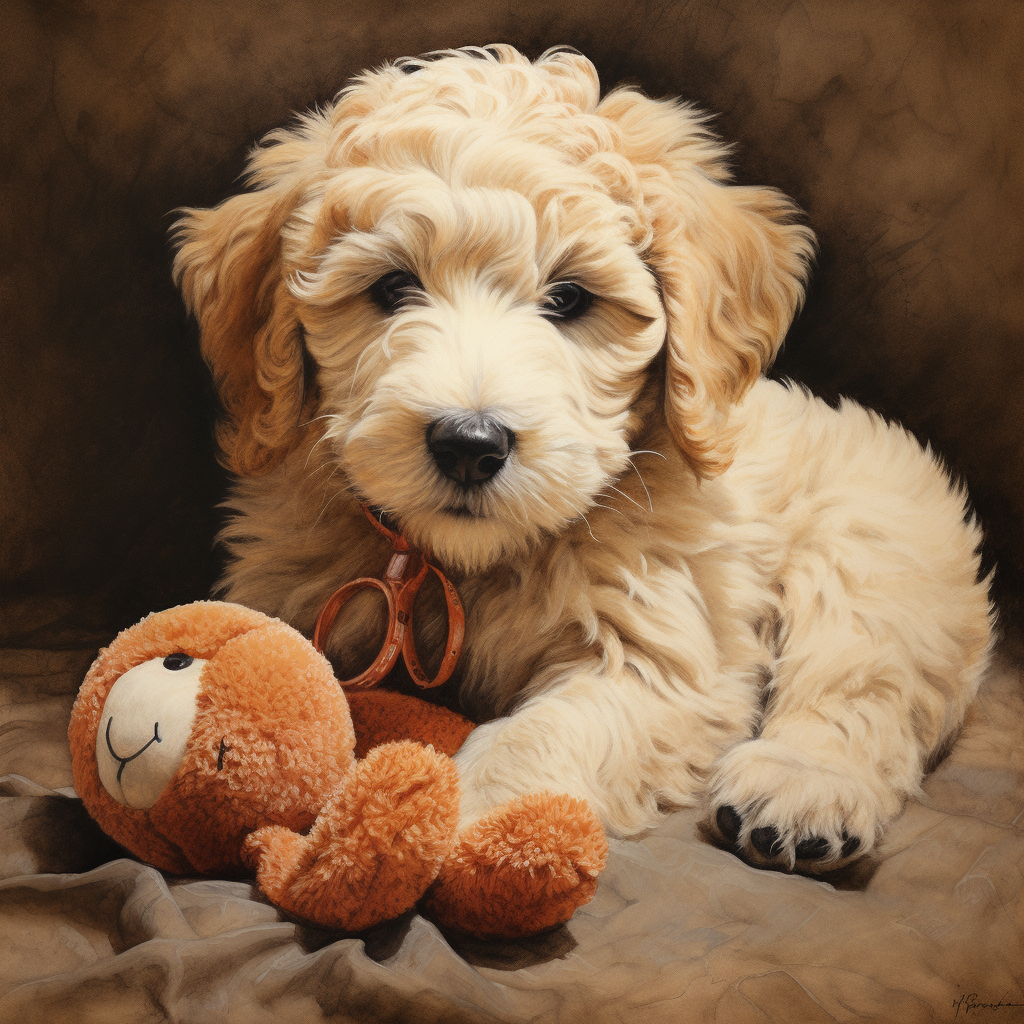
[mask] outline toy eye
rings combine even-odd
[[[192,664],[194,660],[192,656],[179,652],[166,656],[163,660],[163,667],[172,671],[178,671],[186,668]]]
[[[393,313],[408,301],[412,292],[423,291],[423,285],[415,275],[407,271],[397,270],[385,274],[374,283],[369,290],[371,298],[386,312]]]
[[[543,307],[543,314],[546,318],[554,320],[573,320],[583,315],[591,306],[594,296],[581,286],[573,282],[560,282],[549,288]]]

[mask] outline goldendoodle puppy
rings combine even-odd
[[[573,50],[551,50],[533,63],[507,45],[409,58],[361,76],[330,105],[269,136],[250,158],[251,190],[180,220],[175,275],[196,318],[224,406],[218,441],[235,480],[225,596],[310,630],[329,594],[348,579],[381,573],[390,550],[359,509],[365,502],[437,561],[457,584],[467,611],[467,644],[455,678],[466,707],[484,720],[458,755],[465,823],[518,794],[547,789],[586,798],[613,833],[647,829],[669,808],[703,803],[709,827],[755,864],[826,871],[868,851],[959,726],[987,662],[992,627],[986,581],[979,581],[979,530],[937,459],[900,428],[848,401],[835,410],[802,390],[762,378],[801,302],[813,237],[778,191],[730,185],[725,150],[690,106],[620,87],[601,99],[594,65]],[[370,600],[347,607],[327,646],[339,670],[353,674],[379,649],[381,609]],[[436,594],[416,611],[423,653],[445,636],[444,602]]]

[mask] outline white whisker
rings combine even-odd
[[[629,495],[613,485],[608,484],[608,486],[634,504],[642,511],[646,511],[642,505]]]
[[[566,502],[576,512],[578,517],[582,519],[586,523],[590,536],[596,543],[600,543],[594,535],[588,519],[585,515],[581,512],[570,502],[566,498]]]
[[[322,419],[332,419],[334,414],[330,413],[326,413],[314,417],[300,424],[300,429],[310,425],[315,422]]]
[[[308,475],[310,480],[312,480],[316,473],[322,472],[324,469],[330,468],[331,472],[326,481],[322,481],[321,483],[324,487],[335,474],[339,468],[337,464],[333,462],[326,462],[311,470]]]
[[[633,463],[631,459],[628,459],[631,467],[636,473],[643,487],[648,498],[649,506],[649,511],[653,516],[653,503],[648,489],[638,468]]]
[[[602,504],[595,500],[593,503],[596,507],[603,508],[614,512],[628,519],[622,511],[612,506]],[[610,497],[607,495],[603,494],[599,494],[598,497]]]
[[[325,502],[310,531],[315,530],[324,514],[332,503],[339,497],[341,492],[336,492]]]
[[[317,446],[330,436],[326,432],[318,438],[311,447],[304,464],[304,469],[308,468],[308,464],[311,457]],[[317,417],[317,419],[324,418],[326,417]]]

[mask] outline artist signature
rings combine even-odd
[[[954,1019],[958,1018],[962,1010],[965,1017],[973,1011],[985,1009],[993,1010],[1011,1007],[1024,1007],[1024,1003],[1018,1003],[1002,1001],[994,1002],[980,1001],[976,993],[962,994],[957,998],[953,1000]]]

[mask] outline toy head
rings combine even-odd
[[[311,826],[325,798],[340,782],[353,762],[354,737],[347,701],[328,663],[299,632],[275,619],[237,605],[203,601],[153,614],[121,633],[91,666],[76,700],[69,729],[75,786],[90,813],[110,836],[146,861],[171,872],[226,872],[242,869],[241,850],[244,837],[261,825],[278,824],[300,832]]]

